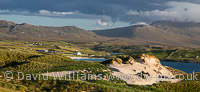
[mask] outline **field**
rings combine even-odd
[[[155,45],[131,45],[116,43],[118,44],[114,43],[110,42],[111,43],[102,43],[84,44],[79,45],[82,46],[88,47],[93,50],[98,51],[109,52],[120,53],[124,53],[126,55],[132,55],[143,54],[148,54],[153,55],[160,59],[164,61],[177,62],[182,62],[195,63],[199,63],[200,61],[200,49],[196,48],[188,48],[175,46],[171,46]]]
[[[22,50],[29,47],[25,45],[25,46],[20,43],[17,45],[23,45],[21,46],[16,46],[16,44],[13,46],[7,47],[4,45],[9,45],[9,43],[4,43],[6,44],[2,44],[6,47],[0,50],[1,63],[0,64],[0,76],[3,76],[4,71],[12,71],[14,76],[13,75],[13,80],[9,81],[2,78],[0,81],[1,90],[4,91],[10,90],[27,91],[47,91],[51,92],[56,91],[62,91],[71,92],[76,91],[74,92],[81,91],[96,91],[113,92],[117,92],[124,91],[129,92],[136,91],[140,92],[141,91],[162,91],[162,89],[152,88],[153,87],[133,86],[129,86],[125,83],[122,81],[90,81],[81,81],[80,79],[76,80],[63,80],[65,79],[57,80],[52,79],[54,78],[49,78],[49,80],[39,80],[39,78],[35,79],[34,81],[22,80],[23,81],[16,80],[18,76],[17,77],[17,72],[23,72],[24,74],[28,74],[30,73],[36,75],[47,71],[50,72],[60,71],[79,70],[88,70],[93,74],[108,74],[110,73],[108,67],[105,66],[100,63],[96,62],[82,61],[75,61],[63,55],[58,54],[44,53],[37,52],[33,50]]]
[[[184,80],[177,83],[164,83],[156,84],[152,85],[152,87],[157,88],[161,88],[169,91],[170,92],[189,92],[187,91],[194,92],[199,92],[200,90],[200,73],[195,73],[198,74],[197,78],[199,80],[193,81],[194,80],[189,80],[187,78],[191,79],[192,78],[191,76],[187,77],[187,74],[185,74],[185,78]],[[190,73],[189,75],[191,75]],[[187,80],[185,80],[186,78]]]
[[[200,49],[194,48],[174,47],[170,46],[154,45],[131,45],[116,43],[109,42],[105,43],[100,42],[80,43],[69,43],[61,41],[54,41],[44,42],[46,41],[40,42],[35,42],[15,41],[7,41],[3,40],[5,41],[0,41],[0,49],[13,50],[17,51],[33,53],[37,53],[36,49],[37,50],[48,50],[52,53],[50,54],[58,54],[66,56],[76,56],[72,54],[75,52],[73,51],[78,51],[82,52],[83,55],[82,56],[88,57],[89,55],[93,55],[97,57],[112,57],[114,56],[109,56],[109,53],[122,53],[126,55],[132,55],[143,54],[148,54],[153,55],[160,59],[164,61],[177,62],[200,63]]]
[[[19,91],[13,90],[5,88],[0,87],[0,92],[21,92]]]
[[[74,61],[67,56],[77,56],[72,54],[75,51],[79,51],[83,52],[83,56],[88,56],[89,54],[93,54],[97,57],[118,57],[116,56],[109,56],[107,52],[112,52],[123,53],[127,55],[134,55],[144,53],[155,55],[161,59],[174,59],[179,57],[181,59],[194,59],[195,56],[199,54],[198,50],[194,49],[186,49],[174,47],[173,48],[165,47],[134,46],[118,45],[115,46],[111,43],[103,46],[98,42],[76,44],[74,43],[68,43],[60,41],[56,42],[35,42],[13,41],[7,41],[3,40],[5,41],[0,41],[0,92],[27,91],[35,91],[40,92],[45,91],[49,92],[62,91],[69,92],[90,91],[95,92],[93,91],[102,92],[161,92],[170,91],[183,92],[191,89],[194,91],[199,91],[199,81],[183,81],[174,84],[170,83],[163,83],[157,84],[150,86],[146,86],[128,85],[125,81],[121,80],[113,80],[109,81],[103,80],[86,80],[84,81],[80,79],[80,77],[75,80],[70,79],[72,78],[66,79],[63,78],[55,80],[52,76],[47,80],[40,80],[37,76],[36,80],[32,77],[42,73],[51,72],[77,70],[82,71],[87,70],[86,73],[99,74],[103,74],[102,77],[103,79],[105,74],[111,74],[112,70],[107,67],[99,62],[81,61]],[[33,74],[31,78],[35,81],[23,80],[17,80],[18,77],[17,72],[21,71],[25,74]],[[13,75],[12,80],[5,80],[3,75],[5,71],[12,71]],[[185,73],[176,69],[168,67],[169,69],[177,71],[177,73]],[[36,50],[48,50],[54,52],[40,52]],[[185,89],[178,90],[183,87]],[[121,50],[117,52],[118,49],[122,49]],[[43,75],[40,77],[44,77]]]

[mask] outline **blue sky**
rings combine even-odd
[[[22,15],[17,15],[13,14],[9,15],[10,14],[0,14],[0,20],[6,20],[14,22],[19,24],[23,23],[27,23],[35,25],[50,26],[55,26],[59,27],[64,26],[77,26],[77,27],[89,30],[94,30],[105,29],[121,27],[127,26],[130,24],[127,22],[120,21],[113,23],[111,22],[109,23],[113,25],[107,26],[101,26],[96,23],[100,20],[98,19],[86,19],[82,18],[84,19],[74,18],[63,18],[55,17],[39,16]]]
[[[131,25],[136,24],[141,22],[150,23],[157,20],[163,20],[187,22],[200,22],[200,0],[20,0],[20,2],[17,0],[0,0],[0,20],[7,20],[12,21],[18,23],[27,23],[36,25],[51,26],[76,26],[84,29],[91,30],[100,29],[104,29],[128,26]]]

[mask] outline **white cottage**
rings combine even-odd
[[[80,51],[74,51],[74,55],[82,55]]]

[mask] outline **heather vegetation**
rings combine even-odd
[[[146,54],[153,55],[162,60],[162,61],[179,62],[200,63],[200,49],[196,48],[190,48],[180,47],[172,46],[154,45],[131,45],[116,43],[93,43],[93,45],[83,44],[79,46],[87,46],[93,50],[107,52],[121,53],[127,55],[131,55]]]
[[[1,86],[0,90],[5,90],[9,89],[15,91],[13,90],[24,91],[35,91],[39,92],[44,91],[52,92],[57,91],[74,92],[81,91],[93,91],[114,92],[129,92],[154,91],[158,91],[162,92],[164,90],[150,87],[136,86],[129,86],[124,82],[116,83],[117,81],[91,81],[71,80],[54,80],[54,79],[50,77],[49,80],[45,80],[33,79],[33,81],[23,80],[22,81],[16,80],[18,76],[16,72],[19,72],[38,74],[36,73],[48,71],[50,72],[57,71],[78,70],[90,69],[94,74],[101,73],[105,73],[109,74],[109,72],[103,72],[103,70],[109,69],[105,66],[97,62],[98,63],[86,61],[75,61],[70,59],[65,56],[59,55],[54,55],[42,54],[44,55],[36,54],[25,53],[18,51],[6,51],[2,50],[0,53],[0,57],[4,57],[2,58],[1,59],[0,76],[3,76],[4,71],[10,71],[14,72],[14,76],[12,81],[8,81],[4,79],[0,79],[0,86]]]
[[[37,80],[35,81],[23,81],[17,82],[19,81],[5,82],[0,82],[0,86],[2,86],[2,87],[14,90],[25,91],[32,91],[43,92],[41,91],[56,92],[54,91],[58,92],[62,91],[67,92],[75,92],[84,91],[88,92],[89,91],[106,92],[139,92],[143,91],[154,92],[162,92],[165,90],[161,89],[149,87],[141,86],[128,85],[130,86],[123,84],[118,84],[110,82],[102,81],[95,81],[91,82],[81,81],[61,80],[63,81],[57,80],[50,80],[46,81],[42,80]]]
[[[67,79],[55,80],[51,77],[47,80],[41,80],[37,79],[33,81],[29,81],[25,80],[20,81],[16,80],[17,76],[17,72],[23,72],[26,74],[31,73],[35,75],[41,73],[61,71],[80,70],[80,71],[87,70],[87,73],[98,74],[102,74],[104,75],[113,73],[109,68],[100,62],[80,61],[75,61],[66,56],[77,56],[72,53],[77,50],[83,52],[83,57],[89,54],[93,54],[97,57],[107,57],[111,58],[110,63],[114,60],[119,63],[123,63],[128,64],[128,61],[134,61],[135,58],[138,58],[139,54],[145,53],[147,54],[154,55],[160,59],[167,60],[175,60],[179,61],[183,60],[199,61],[198,55],[200,54],[198,49],[186,49],[178,47],[158,46],[143,45],[137,46],[120,45],[120,44],[113,45],[113,43],[101,43],[97,42],[85,43],[68,43],[60,41],[54,42],[35,42],[13,41],[7,41],[3,40],[5,41],[0,41],[0,90],[5,92],[20,91],[31,91],[40,92],[44,91],[51,92],[58,91],[73,92],[84,91],[89,92],[87,91],[95,92],[93,91],[102,92],[138,92],[147,91],[162,92],[166,91],[177,92],[185,92],[189,90],[195,91],[199,91],[199,81],[181,81],[177,83],[169,83],[165,82],[148,86],[128,85],[125,81],[113,79],[114,80],[87,80],[83,81],[78,78],[78,80],[73,80]],[[3,78],[4,71],[11,71],[15,74],[13,80],[8,81]],[[180,73],[187,74],[182,71],[165,66],[170,70],[177,71],[174,73]],[[107,52],[122,53],[125,55],[111,55],[109,56]],[[44,50],[42,49],[48,50],[54,52],[39,52],[36,50]]]
[[[34,72],[39,72],[52,71],[56,71],[73,70],[82,70],[86,68],[90,68],[95,70],[95,68],[101,68],[105,69],[108,68],[98,63],[86,61],[80,61],[78,62],[71,59],[65,56],[59,55],[32,55],[20,53],[14,52],[1,52],[0,57],[4,57],[2,58],[1,59],[1,64],[0,71],[7,71],[11,70],[13,71]]]
[[[198,81],[189,81],[191,82],[186,82],[172,83],[162,83],[153,85],[153,87],[158,88],[164,89],[169,91],[170,92],[189,92],[187,91],[192,92],[199,92],[200,90],[200,82]]]

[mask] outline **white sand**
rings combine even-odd
[[[170,81],[174,83],[180,80],[174,79],[173,80],[174,76],[171,71],[168,70],[160,64],[160,62],[157,58],[146,55],[145,57],[145,55],[136,61],[139,61],[137,62],[133,62],[133,64],[120,64],[116,62],[115,62],[109,66],[110,68],[116,70],[113,73],[114,76],[126,76],[124,79],[124,77],[121,78],[126,81],[128,84],[145,85],[152,85],[154,83],[158,83],[160,81]],[[137,73],[140,73],[140,76],[142,71],[144,71],[146,73],[148,72],[150,75],[151,76],[145,75],[149,78],[144,79],[138,76]],[[168,79],[167,77],[163,78],[160,78],[157,76],[162,75],[168,76]],[[128,75],[128,78],[126,78],[127,77]],[[117,70],[119,71],[116,71]]]

